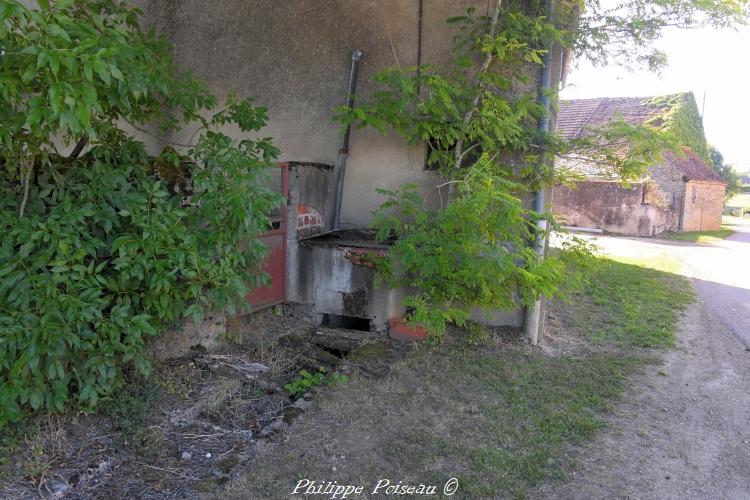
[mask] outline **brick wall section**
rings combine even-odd
[[[694,231],[709,231],[721,229],[722,211],[723,211],[725,191],[725,185],[719,182],[699,181],[689,181],[686,186],[686,196],[684,208],[683,225],[682,230],[687,232]]]

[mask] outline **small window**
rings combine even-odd
[[[696,203],[697,193],[697,189],[694,185],[692,188],[692,203],[694,204]]]

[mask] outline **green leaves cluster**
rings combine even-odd
[[[689,147],[695,153],[706,161],[710,160],[709,150],[704,131],[701,116],[693,92],[688,92],[650,99],[647,104],[661,108],[661,112],[645,123],[650,126],[666,132],[672,134],[680,145]]]
[[[284,388],[290,397],[295,398],[301,396],[312,388],[322,384],[333,386],[340,383],[344,383],[349,380],[347,376],[337,372],[327,373],[325,367],[319,367],[318,371],[314,373],[310,373],[309,371],[304,369],[299,371],[299,376],[292,381],[284,386]]]
[[[742,192],[742,188],[740,176],[733,165],[724,162],[724,158],[721,152],[713,146],[709,146],[709,149],[712,167],[726,184],[725,201],[728,202],[736,195]]]
[[[169,44],[151,34],[143,33],[138,26],[138,12],[112,0],[73,0],[39,3],[40,10],[28,9],[15,0],[0,0],[0,44],[2,48],[0,82],[0,144],[7,150],[22,147],[12,139],[21,134],[28,138],[22,146],[29,147],[34,143],[49,145],[51,133],[66,141],[77,141],[83,137],[93,140],[104,126],[112,126],[120,119],[141,123],[154,119],[163,127],[177,127],[179,118],[187,121],[196,119],[198,108],[215,105],[215,98],[208,93],[201,82],[178,73],[167,55]],[[154,59],[153,54],[163,55]]]
[[[235,309],[250,289],[268,280],[260,268],[267,249],[255,238],[271,224],[268,215],[282,200],[268,185],[269,171],[278,152],[269,139],[252,137],[267,121],[266,110],[230,95],[225,108],[211,111],[216,101],[201,82],[174,70],[167,45],[138,29],[137,12],[107,0],[40,2],[41,11],[30,11],[14,1],[0,0],[0,42],[6,53],[0,57],[0,112],[4,121],[0,131],[0,297],[0,425],[21,418],[28,409],[60,410],[70,402],[90,409],[122,383],[124,370],[133,368],[147,374],[149,366],[143,350],[147,340],[190,316],[200,321],[206,309]],[[194,145],[152,156],[137,140],[116,127],[124,120],[139,126],[155,121],[166,128],[194,127]],[[64,157],[57,149],[83,139],[90,144],[89,150],[79,157]],[[217,131],[229,124],[246,135],[239,142]]]
[[[432,335],[442,336],[448,323],[465,324],[472,308],[505,309],[533,301],[541,294],[552,295],[561,277],[562,266],[556,258],[539,260],[530,245],[535,236],[535,224],[547,216],[530,211],[522,200],[524,194],[541,187],[552,172],[538,166],[547,153],[544,148],[553,139],[538,129],[545,112],[530,75],[536,75],[549,46],[561,42],[561,32],[541,14],[541,4],[522,7],[497,3],[492,16],[483,16],[470,9],[466,15],[448,20],[457,27],[451,67],[392,68],[377,76],[383,90],[353,109],[341,108],[338,117],[343,123],[374,127],[382,131],[392,129],[413,144],[428,143],[428,163],[441,174],[440,184],[435,187],[441,206],[429,206],[415,185],[405,185],[396,191],[381,190],[389,198],[375,214],[374,228],[381,240],[394,241],[386,257],[375,262],[381,278],[390,286],[404,286],[413,291],[407,299],[409,321],[424,325]]]
[[[746,0],[717,0],[713,1],[695,0],[636,0],[614,3],[598,0],[587,0],[583,2],[559,2],[558,15],[565,29],[567,42],[577,56],[586,58],[598,65],[618,64],[627,68],[644,67],[658,72],[667,66],[667,55],[654,47],[654,42],[658,40],[666,28],[694,29],[706,26],[725,28],[746,24],[750,13],[750,3]]]
[[[562,275],[563,268],[559,259],[539,260],[528,242],[533,237],[535,221],[540,215],[524,208],[520,199],[511,193],[521,188],[504,178],[491,174],[486,153],[460,188],[460,194],[444,209],[430,210],[425,207],[416,185],[406,184],[396,192],[381,190],[390,199],[377,211],[374,225],[380,239],[396,238],[386,257],[375,261],[381,277],[391,286],[414,287],[415,291],[405,301],[410,310],[409,319],[426,327],[433,336],[440,337],[445,331],[447,322],[465,326],[472,308],[481,308],[486,310],[511,309],[520,302],[526,304],[533,302],[538,294],[553,295]]]
[[[340,107],[335,118],[343,124],[355,124],[359,127],[373,127],[383,132],[391,128],[413,145],[427,142],[429,149],[428,165],[449,177],[455,178],[461,166],[477,160],[482,152],[488,153],[495,166],[507,173],[511,165],[497,160],[509,150],[529,150],[532,143],[543,143],[536,126],[544,111],[538,100],[536,87],[532,85],[529,91],[529,72],[516,71],[519,66],[535,66],[541,63],[547,47],[559,39],[559,32],[542,17],[531,16],[516,7],[501,8],[495,23],[492,17],[476,15],[475,9],[469,9],[466,15],[450,18],[449,23],[456,25],[452,65],[446,68],[432,66],[389,68],[375,78],[382,88],[366,101],[357,103],[355,108]]]

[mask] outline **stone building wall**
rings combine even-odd
[[[569,226],[587,228],[598,228],[610,233],[644,236],[652,236],[668,230],[671,218],[668,210],[657,205],[643,202],[646,188],[643,182],[626,187],[615,181],[585,181],[577,183],[575,188],[559,186],[553,190],[553,212]]]
[[[680,230],[682,208],[684,203],[685,181],[682,174],[675,166],[667,162],[649,168],[649,177],[652,190],[651,196],[647,195],[647,199],[656,204],[665,208],[670,213],[667,230],[672,231],[676,231]]]
[[[711,231],[721,229],[723,206],[724,208],[725,185],[719,182],[689,181],[686,185],[686,196],[684,202],[684,212],[682,230],[687,232],[692,231]]]

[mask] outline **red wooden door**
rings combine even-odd
[[[269,286],[260,287],[250,292],[246,298],[252,309],[257,310],[284,302],[286,297],[285,280],[286,257],[287,205],[286,201],[271,214],[271,228],[259,238],[269,247],[270,252],[264,264],[264,270],[270,275],[270,282]],[[288,195],[288,165],[284,163],[278,163],[279,168],[271,175],[274,186],[286,199]]]

